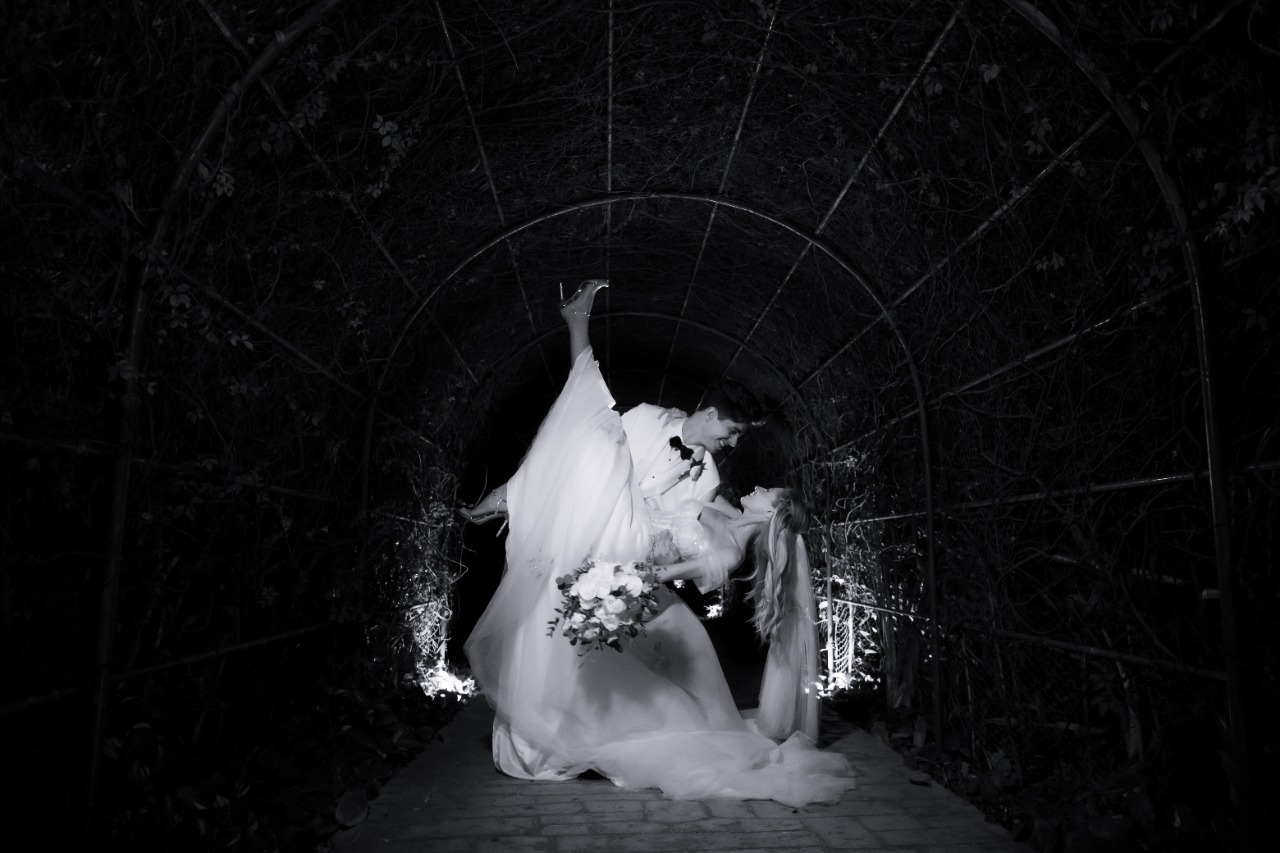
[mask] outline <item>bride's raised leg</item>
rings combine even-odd
[[[560,312],[566,323],[570,339],[570,360],[573,365],[581,353],[590,347],[589,334],[589,323],[594,297],[599,290],[609,286],[608,279],[589,279],[582,282],[572,296],[561,301]]]

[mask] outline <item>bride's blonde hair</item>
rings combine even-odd
[[[785,593],[790,574],[795,571],[795,537],[807,528],[809,521],[809,510],[799,492],[793,489],[784,489],[774,503],[774,513],[763,531],[755,537],[754,546],[755,572],[750,576],[751,588],[746,597],[754,602],[755,611],[753,621],[757,633],[762,641],[773,641],[791,603]]]

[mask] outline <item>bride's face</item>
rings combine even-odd
[[[771,514],[774,507],[784,490],[780,488],[768,489],[758,486],[753,491],[741,498],[741,506],[745,512],[753,512],[765,515]]]

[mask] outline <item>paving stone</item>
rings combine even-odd
[[[585,811],[599,815],[643,813],[645,808],[645,803],[638,799],[609,799],[607,800],[588,800],[583,803]]]
[[[474,819],[467,817],[459,817],[454,819],[444,820],[419,820],[405,828],[409,831],[400,833],[400,837],[468,837],[497,836],[518,836],[530,834],[536,826],[533,818],[500,819],[496,818]]]
[[[867,815],[860,818],[860,824],[871,831],[909,829],[926,829],[919,819],[909,814],[891,813],[876,815]]]
[[[598,835],[610,835],[652,832],[688,834],[711,833],[721,833],[743,835],[783,832],[797,832],[806,830],[805,824],[797,818],[778,818],[766,819],[751,817],[746,819],[728,818],[705,818],[700,820],[674,823],[660,823],[649,820],[596,822],[582,821],[575,823],[543,823],[543,832],[555,834],[582,834],[576,827],[587,827]]]
[[[708,817],[708,812],[703,803],[695,801],[682,801],[656,800],[644,804],[646,819],[662,823],[671,823],[704,820]]]
[[[746,801],[748,806],[755,815],[762,818],[777,817],[785,817],[801,813],[801,809],[772,801],[763,800]]]
[[[587,800],[582,803],[583,808],[580,812],[569,814],[546,814],[541,817],[541,822],[545,825],[556,823],[579,823],[586,822],[605,823],[643,819],[644,802],[626,803],[612,803],[605,805]]]
[[[523,817],[539,817],[553,815],[579,814],[585,810],[582,802],[565,801],[554,803],[515,804],[500,803],[496,804],[477,805],[461,808],[438,809],[437,813],[448,814],[469,819],[508,818]]]
[[[998,824],[987,821],[985,815],[975,808],[969,806],[963,810],[944,812],[918,816],[917,819],[923,826],[940,828],[972,826],[979,823],[985,825],[993,835],[1008,836],[1008,831]]]
[[[680,853],[684,851],[737,851],[752,847],[771,851],[813,847],[815,838],[807,832],[774,832],[746,835],[726,833],[667,833],[648,833],[642,836],[624,836],[608,841],[607,853],[652,853],[657,850],[667,853]],[[559,853],[600,853],[602,846],[598,838],[560,838],[557,847]]]
[[[797,816],[790,817],[733,819],[711,818],[695,823],[673,825],[672,829],[680,829],[699,832],[721,832],[741,835],[757,833],[802,831],[806,829],[805,823]]]
[[[578,802],[586,798],[602,799],[600,791],[577,786],[560,785],[553,787],[548,787],[542,790],[535,790],[531,797],[534,802],[550,804],[562,802]]]
[[[703,802],[710,815],[719,818],[753,818],[757,816],[745,801],[731,800],[710,800]]]
[[[837,850],[880,848],[882,842],[857,820],[844,817],[823,818],[811,817],[804,821],[809,830],[814,833],[827,848]]]
[[[985,841],[979,844],[965,845],[946,845],[942,846],[928,845],[917,848],[922,853],[1032,853],[1032,849],[1027,845],[1014,841],[1010,838]]]
[[[875,833],[887,844],[900,847],[984,845],[996,841],[981,826],[967,827],[930,828],[920,829],[892,829]]]
[[[554,850],[554,841],[550,838],[539,836],[489,838],[473,839],[468,853],[526,853],[541,853]]]
[[[543,823],[542,832],[548,835],[589,835],[601,840],[601,846],[612,846],[614,836],[627,836],[668,833],[673,830],[672,826],[647,822],[640,820],[631,821],[587,821],[571,823]],[[603,839],[609,839],[606,843]]]
[[[554,824],[542,826],[541,831],[544,836],[553,838],[564,836],[590,836],[598,838],[602,835],[599,826],[590,824]],[[617,824],[616,823],[604,824],[611,826]]]
[[[818,847],[800,847],[796,848],[787,848],[788,853],[829,853],[826,848]],[[772,849],[768,848],[745,847],[743,848],[732,848],[732,853],[773,853]]]
[[[808,810],[809,814],[820,817],[824,816],[831,817],[837,816],[858,818],[870,815],[897,814],[903,813],[903,809],[896,803],[879,797],[870,797],[861,800],[845,797],[839,803],[826,805]]]
[[[980,811],[943,787],[910,785],[899,755],[862,730],[844,731],[832,746],[853,761],[859,783],[835,804],[816,804],[800,809],[769,801],[671,801],[656,791],[628,791],[598,777],[552,782],[533,782],[507,777],[494,769],[487,740],[493,712],[475,702],[450,723],[453,736],[430,744],[419,758],[390,781],[372,805],[366,825],[333,841],[335,853],[632,853],[698,851],[829,853],[840,850],[877,850],[906,853],[1031,853],[1026,845],[1016,844],[1002,827],[986,822]]]
[[[499,845],[507,839],[480,840],[470,839],[436,839],[427,843],[420,839],[369,839],[363,838],[351,843],[335,846],[334,850],[343,852],[356,851],[374,853],[439,853],[474,853],[479,847],[489,852],[504,849]],[[549,843],[540,850],[553,851],[553,845],[549,840],[538,839]]]
[[[532,803],[532,798],[508,797],[499,797],[489,793],[462,796],[435,792],[431,792],[423,800],[421,804],[446,813],[450,811],[461,813],[469,813],[473,810],[490,808],[509,805],[513,807],[517,807],[525,803]]]

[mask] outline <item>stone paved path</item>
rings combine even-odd
[[[788,851],[794,853],[846,850],[889,851],[896,853],[1030,853],[1030,847],[1014,842],[1004,828],[985,821],[981,811],[939,785],[913,785],[898,753],[868,734],[831,715],[824,718],[822,745],[847,755],[857,774],[857,787],[836,804],[795,809],[769,801],[670,801],[656,791],[626,791],[599,777],[564,782],[529,782],[506,777],[493,769],[487,741],[493,712],[477,697],[441,733],[441,737],[386,785],[364,824],[333,841],[336,853],[470,853],[542,851],[549,853],[648,853],[652,851]]]

